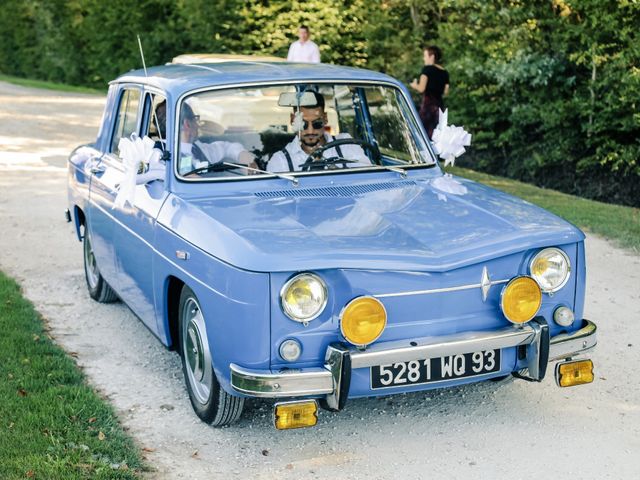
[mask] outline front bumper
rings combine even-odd
[[[588,320],[583,320],[581,328],[575,332],[549,337],[549,327],[543,319],[537,318],[523,326],[513,326],[494,331],[468,332],[445,336],[418,339],[397,341],[376,344],[363,351],[341,344],[332,344],[327,348],[324,368],[308,368],[300,370],[286,370],[275,373],[270,371],[246,369],[235,364],[230,364],[232,388],[248,396],[276,398],[326,395],[326,404],[329,409],[338,410],[343,407],[347,399],[352,369],[362,368],[486,350],[525,346],[527,368],[518,372],[518,377],[539,382],[544,378],[548,362],[569,358],[586,352],[596,346],[596,325]]]

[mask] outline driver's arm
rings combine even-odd
[[[357,161],[357,163],[352,163],[348,164],[348,167],[367,166],[371,166],[372,162],[366,154],[362,147],[356,144],[347,144],[340,147],[344,156],[348,159]],[[347,133],[344,133],[336,135],[336,139],[351,139],[352,137]]]

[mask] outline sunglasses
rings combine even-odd
[[[320,120],[315,120],[311,122],[311,125],[313,129],[318,130],[323,128],[325,124],[324,120],[318,119]],[[303,121],[303,129],[306,130],[308,129],[309,125],[310,122],[306,121]]]

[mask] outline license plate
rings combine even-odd
[[[499,371],[501,367],[501,350],[488,350],[462,354],[383,365],[371,367],[371,388],[376,389],[420,384],[462,378],[477,376]]]

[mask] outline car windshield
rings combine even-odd
[[[330,84],[264,86],[200,92],[186,97],[181,104],[178,121],[177,172],[180,177],[187,179],[242,177],[272,173],[299,174],[387,168],[431,165],[434,161],[404,97],[399,89],[384,85]]]

